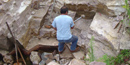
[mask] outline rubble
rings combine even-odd
[[[31,62],[34,64],[39,64],[40,60],[41,60],[38,54],[38,52],[36,52],[32,51],[30,57]]]
[[[116,51],[119,46],[118,43],[121,43],[120,48],[123,49],[129,49],[129,35],[125,33],[124,32],[124,37],[120,36],[123,35],[120,33],[114,32],[118,30],[114,29],[112,25],[116,26],[117,22],[113,19],[110,18],[112,17],[119,16],[126,11],[125,10],[125,9],[121,6],[125,4],[124,1],[120,0],[119,1],[115,0],[64,0],[16,0],[1,0],[0,3],[0,49],[7,51],[7,50],[11,50],[11,52],[7,52],[5,53],[0,51],[0,52],[4,57],[4,62],[3,64],[7,65],[8,62],[12,65],[12,62],[14,62],[14,65],[17,63],[10,57],[12,56],[6,56],[7,53],[13,56],[14,56],[16,51],[12,50],[14,46],[11,42],[12,40],[11,36],[4,22],[8,22],[11,29],[16,39],[23,47],[19,47],[21,51],[25,57],[23,58],[27,59],[30,55],[30,59],[28,59],[29,64],[30,63],[42,65],[44,64],[51,65],[85,65],[84,58],[85,55],[87,55],[90,41],[91,37],[94,36],[94,47],[93,45],[94,51],[94,55],[97,59],[101,57],[105,54],[112,56],[116,56]],[[83,49],[82,49],[78,52],[72,54],[69,50],[69,48],[65,48],[67,49],[62,53],[64,54],[58,54],[58,49],[57,51],[58,43],[58,42],[56,38],[56,31],[52,28],[51,24],[56,16],[60,15],[60,8],[65,5],[69,8],[69,10],[68,15],[72,17],[74,21],[75,20],[82,15],[86,15],[84,16],[86,17],[79,20],[75,23],[75,27],[72,31],[73,34],[78,36],[79,40],[78,39],[78,44],[81,48],[83,45]],[[41,57],[37,54],[41,53],[42,51]],[[54,54],[52,53],[55,49],[56,50]],[[49,54],[47,53],[47,54],[44,52],[50,52]],[[90,65],[92,64],[93,65],[91,62]]]
[[[13,62],[13,57],[10,55],[5,55],[3,59],[4,62],[8,64],[13,64],[14,60]]]

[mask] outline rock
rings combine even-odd
[[[117,0],[112,0],[114,1],[110,1],[106,3],[106,5],[108,8],[109,9],[113,11],[114,11],[115,15],[120,15],[124,12],[127,11],[121,6],[124,5],[125,5],[125,1],[121,0],[115,1]]]
[[[2,60],[3,62],[3,56],[0,52],[0,64],[1,62]]]
[[[1,43],[0,41],[0,49],[7,50],[11,50],[13,47],[14,46],[12,42],[11,44],[11,42],[7,37],[3,36],[1,36],[0,39]]]
[[[60,54],[60,58],[63,59],[70,59],[74,58],[74,57],[70,51],[70,47],[68,45],[68,48],[66,43],[65,48],[65,50]]]
[[[74,19],[76,14],[76,12],[74,11],[70,11],[69,9],[68,14],[68,15],[72,17],[72,19]]]
[[[58,62],[52,61],[46,65],[61,65],[57,63]]]
[[[88,65],[106,65],[106,63],[101,62],[97,62],[95,61],[93,62],[92,62]]]
[[[71,59],[62,59],[58,62],[60,62],[60,65],[68,65],[70,63]]]
[[[38,54],[38,52],[36,52],[32,51],[30,56],[30,60],[31,60],[33,64],[39,64],[40,60],[41,60]]]
[[[3,2],[8,2],[10,0],[3,0]]]
[[[14,35],[14,31],[15,33],[15,38],[18,40],[21,38],[26,31],[29,23],[27,22],[30,20],[31,14],[31,8],[30,7],[31,1],[27,0],[25,1],[9,1],[8,3],[4,3],[1,5],[5,8],[2,8],[6,11],[2,12],[6,15],[1,16],[0,21],[0,30],[1,34],[0,32],[0,38],[3,39],[5,38],[2,38],[2,34],[3,35],[6,37],[11,38],[12,37],[9,32],[5,23],[5,22],[9,22],[8,23]],[[15,6],[15,2],[18,2],[16,3],[17,7]],[[1,40],[0,42],[3,42],[4,40],[3,41]]]
[[[114,1],[109,0],[105,1],[107,0],[101,1],[103,0],[86,0],[88,1],[84,0],[80,0],[82,1],[76,0],[66,0],[65,3],[68,8],[73,11],[77,11],[77,15],[85,14],[86,16],[86,18],[93,18],[93,17],[95,14],[95,12],[100,12],[105,14],[111,16],[119,15],[125,11],[125,10],[126,9],[122,8],[122,3],[124,6],[124,1],[120,0],[117,2],[117,0],[112,0]]]
[[[93,20],[80,19],[82,20],[80,20],[77,22],[76,22],[74,30],[72,30],[72,31],[74,35],[78,36],[79,40],[78,41],[78,45],[81,46],[85,46],[86,49],[85,49],[84,53],[87,54],[86,52],[88,52],[88,48],[90,48],[89,44],[90,42],[91,37],[93,36],[94,38],[94,42],[93,40],[94,46],[93,44],[94,50],[94,55],[96,59],[100,58],[101,57],[105,54],[112,56],[115,56],[116,55],[116,51],[113,46],[112,43],[107,40],[108,39],[103,36],[97,33],[92,30],[91,30],[89,26],[91,25],[91,21]]]
[[[119,49],[117,48],[124,49],[130,49],[129,46],[130,46],[129,42],[130,42],[129,40],[130,38],[128,34],[126,33],[123,34],[123,36],[122,36],[122,32],[118,33],[117,32],[119,28],[115,29],[113,29],[112,25],[115,20],[108,18],[108,16],[101,14],[101,15],[98,13],[97,12],[90,26],[90,28],[99,34],[100,34],[104,37],[109,41],[111,42],[112,46],[114,46],[114,49]],[[120,43],[120,48],[119,46]]]
[[[12,65],[22,65],[22,63],[15,63]]]
[[[40,34],[38,35],[42,38],[46,38],[47,37],[52,38],[56,38],[56,32],[53,28],[49,29],[43,27],[40,29]]]
[[[6,63],[13,64],[14,60],[13,62],[13,57],[10,55],[5,55],[3,59],[4,62]]]
[[[83,61],[76,59],[74,59],[70,61],[69,65],[86,65]]]
[[[84,52],[83,51],[79,51],[74,53],[73,54],[76,59],[78,59],[82,60],[84,57]],[[85,50],[85,49],[84,48],[84,50]]]

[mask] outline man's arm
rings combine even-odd
[[[73,21],[71,29],[75,28],[74,27],[75,22]]]

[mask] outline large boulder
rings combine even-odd
[[[92,20],[81,19],[80,21],[79,19],[79,21],[75,23],[75,27],[73,31],[72,29],[73,34],[77,36],[78,36],[79,40],[78,41],[78,45],[81,46],[85,46],[84,51],[87,52],[88,48],[90,48],[89,44],[92,37],[93,35],[94,39],[93,41],[94,45],[93,43],[94,55],[96,59],[97,59],[101,57],[105,54],[112,56],[115,56],[116,54],[115,50],[111,42],[108,41],[107,38],[106,38],[102,35],[101,35],[96,32],[93,31],[93,29],[92,31],[90,27]]]
[[[11,0],[13,1],[10,1],[6,2],[1,4],[3,5],[0,5],[3,9],[3,12],[1,12],[0,23],[0,38],[3,39],[6,37],[10,38],[12,37],[8,30],[8,29],[5,22],[8,22],[9,25],[11,30],[12,30],[12,32],[17,40],[19,40],[24,34],[27,30],[28,25],[31,18],[31,10],[32,10],[30,6],[31,2],[31,0],[23,0],[25,1],[19,0],[20,1]],[[0,40],[0,42],[3,42],[8,40]],[[5,44],[7,44],[6,42]],[[3,36],[5,37],[2,37]]]
[[[117,0],[119,1],[115,0],[65,0],[65,3],[67,7],[71,10],[76,11],[78,14],[77,15],[85,14],[86,16],[86,18],[93,18],[93,17],[95,14],[95,12],[99,12],[110,16],[120,15],[122,13],[126,11],[124,10],[126,9],[122,8],[122,5],[126,4],[124,2],[124,0]]]
[[[113,26],[115,22],[118,22],[113,18],[111,18],[105,15],[98,13],[97,12],[90,26],[91,29],[104,37],[109,41],[113,44],[111,45],[115,48],[114,49],[118,50],[116,49],[130,49],[130,43],[129,45],[130,40],[128,39],[130,39],[129,35],[125,32],[121,32],[122,30],[122,28],[118,34],[119,25],[115,30]]]

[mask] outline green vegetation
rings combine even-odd
[[[94,42],[93,44],[94,38],[93,36],[90,41],[90,47],[88,55],[89,57],[89,62],[91,62],[95,60],[93,49],[93,46]]]
[[[120,65],[122,63],[126,63],[129,59],[130,61],[129,56],[130,58],[130,50],[122,50],[118,56],[114,57],[109,56],[106,54],[101,58],[96,61],[98,61],[106,63],[108,65]]]
[[[105,64],[107,65],[114,65],[114,61],[113,63],[114,59],[114,57],[111,57],[106,54],[104,55],[102,55],[104,56],[96,61],[107,63]]]
[[[126,14],[127,12],[126,16],[127,14],[129,19],[130,17],[130,9],[129,5],[128,0],[125,0],[125,5],[122,7],[126,9]],[[130,21],[129,20],[129,22],[130,22]]]
[[[125,24],[125,28],[128,23],[130,27],[130,7],[128,1],[129,0],[125,0],[125,5],[122,7],[126,9],[126,11],[124,17],[124,19],[120,22],[124,22],[122,23]],[[126,29],[127,32],[130,33],[130,29]]]

